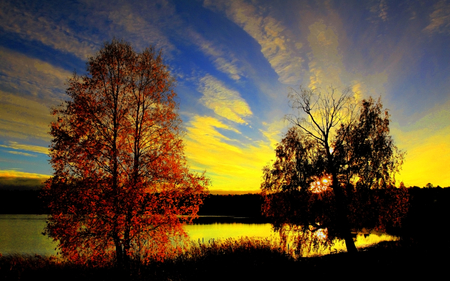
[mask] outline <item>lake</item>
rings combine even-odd
[[[10,215],[2,214],[0,217],[0,253],[4,255],[9,254],[23,254],[56,255],[55,249],[57,244],[50,239],[42,234],[45,225],[46,215]],[[244,237],[254,237],[275,239],[278,236],[271,230],[271,224],[265,223],[243,223],[236,219],[236,222],[228,222],[186,225],[186,229],[192,241],[203,243],[207,243],[213,240]],[[372,233],[364,235],[362,233],[357,235],[356,246],[361,247],[382,241],[395,240],[396,238],[392,236],[380,233]],[[331,249],[339,251],[345,249],[345,245],[343,241],[338,243]]]

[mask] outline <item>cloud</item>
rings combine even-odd
[[[174,5],[165,0],[151,1],[123,1],[119,0],[113,1],[96,1],[86,0],[86,4],[89,10],[95,11],[93,16],[98,17],[100,14],[102,19],[95,20],[95,26],[99,26],[110,36],[119,34],[125,39],[133,42],[133,45],[138,49],[143,49],[148,47],[149,43],[154,45],[157,48],[163,48],[166,54],[176,51],[176,47],[170,41],[166,34],[178,33],[175,27],[180,26],[179,18],[176,15],[176,11]]]
[[[243,119],[252,115],[252,111],[246,101],[242,98],[238,92],[227,88],[224,84],[215,78],[209,75],[205,75],[200,81],[199,91],[203,93],[203,97],[199,100],[203,105],[213,110],[218,115],[234,122],[242,124],[247,124],[247,122]]]
[[[39,102],[0,91],[0,136],[5,138],[24,139],[32,138],[44,140],[50,140],[50,136],[48,133],[49,129],[49,125],[51,121],[50,110],[47,106]]]
[[[374,1],[374,2],[369,9],[369,10],[371,13],[377,20],[372,20],[372,22],[377,22],[379,18],[380,19],[384,22],[388,20],[388,6],[386,2],[386,0],[376,0],[378,1]]]
[[[72,77],[72,73],[66,70],[52,65],[36,58],[32,58],[14,51],[0,47],[0,89],[13,94],[26,97],[35,101],[39,101],[45,103],[53,103],[61,98],[64,92],[65,84],[68,78]]]
[[[31,58],[7,49],[0,48],[0,135],[11,138],[18,138],[22,139],[30,137],[45,140],[49,140],[50,136],[48,135],[49,125],[51,120],[50,107],[61,103],[64,91],[64,85],[67,80],[72,74],[66,70],[56,67],[37,59]]]
[[[113,36],[132,41],[134,46],[138,49],[143,49],[151,43],[158,48],[163,48],[168,53],[176,49],[170,42],[162,29],[173,24],[174,7],[166,1],[136,1],[132,3],[125,1],[94,1],[86,0],[80,2],[64,1],[56,5],[50,1],[46,2],[26,1],[22,2],[18,1],[2,2],[2,9],[0,9],[0,27],[7,32],[13,33],[26,40],[39,42],[45,45],[65,53],[70,53],[84,61],[96,53],[102,43],[107,40],[111,40]]]
[[[28,153],[16,151],[7,151],[8,153],[17,155],[21,155],[31,157],[36,157],[36,155]],[[1,148],[3,146],[1,145],[0,145]]]
[[[224,49],[224,46],[219,46],[210,41],[206,39],[201,35],[191,29],[188,29],[189,36],[194,43],[211,59],[215,67],[220,71],[226,74],[234,80],[238,80],[244,75],[242,71],[238,65],[238,60],[233,54],[233,53]]]
[[[37,153],[46,154],[47,156],[48,152],[48,149],[49,148],[40,146],[32,145],[20,144],[14,141],[9,141],[9,145],[0,145],[0,147],[8,148],[18,150],[28,151]]]
[[[423,29],[427,32],[435,33],[433,32],[441,33],[445,33],[449,34],[450,32],[450,2],[445,0],[442,0],[438,2],[433,6],[433,11],[430,15],[430,22],[428,26]]]
[[[361,66],[344,65],[344,57],[340,43],[343,37],[345,38],[345,31],[340,30],[337,24],[329,23],[322,19],[319,19],[308,26],[309,34],[307,37],[310,49],[308,56],[309,60],[308,64],[309,68],[309,80],[308,87],[312,89],[317,89],[324,91],[331,86],[339,90],[339,91],[348,87],[356,94],[357,99],[366,98],[370,96],[377,96],[386,93],[385,87],[388,82],[389,75],[385,69],[381,71],[376,67],[370,66],[361,72]]]
[[[309,26],[309,30],[308,41],[311,49],[309,65],[310,79],[309,88],[313,89],[318,88],[326,88],[331,85],[334,87],[343,87],[342,79],[341,75],[343,70],[345,69],[342,60],[342,55],[339,51],[339,42],[337,33],[331,26],[327,26],[323,20],[319,20]]]
[[[246,191],[258,191],[260,187],[262,174],[262,168],[274,157],[274,153],[273,149],[268,141],[259,141],[248,144],[244,144],[236,140],[227,137],[220,133],[218,129],[237,132],[235,129],[212,117],[195,115],[187,124],[187,134],[185,140],[185,151],[188,162],[193,169],[199,171],[206,170],[207,176],[211,178],[212,184],[211,190]]]
[[[231,1],[214,1],[204,0],[204,6],[210,9],[224,11],[228,18],[238,25],[259,43],[261,47],[261,51],[279,77],[279,81],[286,84],[298,84],[300,75],[303,71],[302,66],[303,60],[298,52],[301,47],[300,43],[292,41],[292,37],[288,32],[281,22],[270,16],[263,15],[263,12],[257,7],[239,0]]]
[[[78,9],[79,5],[74,7],[69,3],[61,3],[58,5],[42,2],[38,5],[32,2],[10,1],[14,3],[6,1],[2,1],[2,7],[0,10],[0,26],[4,31],[14,33],[24,39],[31,41],[36,41],[60,51],[67,53],[71,53],[84,60],[95,52],[96,44],[92,42],[92,37],[89,38],[81,33],[77,33],[67,23],[71,18],[70,13],[70,9]],[[68,18],[57,18],[62,14],[66,14]],[[77,21],[79,24],[83,21]]]
[[[260,132],[266,137],[269,142],[271,147],[275,149],[278,143],[280,143],[284,129],[288,128],[287,127],[287,123],[286,120],[282,119],[280,120],[269,123],[263,122],[263,124],[265,127],[265,129],[260,129]]]

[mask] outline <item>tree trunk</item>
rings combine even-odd
[[[116,266],[119,267],[123,264],[124,260],[123,249],[119,239],[115,234],[114,241],[116,249]]]
[[[346,244],[347,252],[353,254],[357,252],[357,249],[354,242],[351,234],[351,230],[348,219],[348,214],[347,201],[341,185],[339,184],[335,171],[332,174],[332,186],[335,194],[337,214],[338,220],[338,225],[340,234],[344,239]]]

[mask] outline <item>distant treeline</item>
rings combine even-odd
[[[448,226],[444,223],[449,220],[450,208],[450,188],[409,188],[410,204],[408,215],[404,222],[404,229],[409,232],[420,233],[422,230],[427,232],[431,231],[438,232],[442,227],[442,231]],[[237,217],[246,220],[243,218],[250,218],[254,221],[265,221],[261,214],[262,199],[259,194],[246,194],[244,195],[211,195],[204,200],[204,204],[200,208],[199,215],[204,216],[215,216],[211,218],[203,218],[196,221],[198,223],[227,220],[226,216]],[[19,190],[14,191],[6,190],[0,190],[0,214],[46,214],[45,208],[38,196],[40,191],[38,190]]]
[[[256,218],[261,217],[261,209],[262,199],[260,195],[256,194],[247,194],[243,195],[210,195],[204,200],[204,204],[200,208],[199,215],[220,216],[249,217]],[[46,214],[46,209],[43,203],[39,197],[40,190],[0,190],[0,214]]]
[[[43,204],[39,197],[40,190],[0,190],[0,214],[45,214],[45,209]]]

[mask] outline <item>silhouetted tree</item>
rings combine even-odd
[[[136,53],[128,43],[114,40],[110,43],[106,43],[96,56],[89,59],[87,66],[88,75],[79,76],[75,75],[69,80],[69,86],[66,92],[69,99],[53,112],[57,120],[51,123],[51,134],[53,138],[50,149],[51,164],[54,171],[53,175],[46,183],[43,197],[48,204],[50,214],[45,231],[47,235],[59,242],[58,247],[64,256],[73,261],[99,263],[115,260],[117,264],[126,263],[131,257],[146,258],[155,256],[162,259],[173,252],[175,246],[179,248],[181,239],[187,236],[182,225],[196,217],[198,208],[206,194],[209,181],[205,176],[189,172],[183,151],[181,121],[177,112],[176,94],[173,90],[173,80],[162,60],[161,52],[156,53],[153,48],[147,48],[141,53]]]
[[[386,110],[382,115],[380,101],[376,103],[371,99],[361,101],[359,113],[356,111],[357,103],[350,90],[346,89],[341,94],[331,87],[325,95],[314,90],[300,88],[300,92],[292,91],[290,95],[291,107],[300,110],[300,114],[287,116],[288,120],[294,125],[287,133],[276,149],[276,160],[271,167],[265,167],[263,181],[261,188],[265,198],[264,213],[273,220],[274,226],[284,238],[289,231],[301,233],[301,237],[297,238],[297,243],[303,243],[306,237],[310,238],[320,233],[328,238],[322,240],[323,244],[330,244],[333,238],[337,237],[345,239],[348,252],[357,252],[351,233],[352,229],[370,226],[374,228],[383,229],[389,225],[397,225],[407,210],[407,193],[405,188],[394,189],[394,175],[402,164],[403,154],[397,150],[389,133],[389,116]],[[373,192],[369,190],[384,188],[384,192]],[[322,233],[326,229],[328,236]]]

